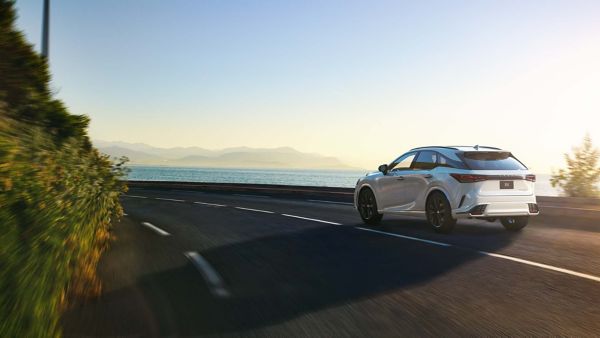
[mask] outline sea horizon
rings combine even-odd
[[[130,170],[127,176],[126,180],[189,182],[224,183],[269,184],[285,185],[331,187],[353,188],[359,178],[374,170],[342,169],[263,168],[217,168],[157,165],[148,165],[132,164],[127,166]],[[536,174],[535,192],[539,196],[561,196],[562,190],[552,187],[550,183],[551,174]]]

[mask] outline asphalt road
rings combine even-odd
[[[104,284],[104,295],[96,301],[73,307],[63,317],[64,335],[69,336],[359,336],[459,336],[536,335],[600,336],[600,211],[597,220],[540,216],[520,233],[507,232],[500,224],[469,220],[460,221],[451,235],[434,234],[420,218],[385,217],[381,226],[365,227],[351,205],[326,202],[275,198],[266,196],[133,189],[122,199],[127,215],[114,226],[116,240],[101,261],[99,272]]]

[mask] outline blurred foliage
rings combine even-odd
[[[95,273],[100,255],[109,243],[111,222],[123,213],[118,198],[126,188],[121,178],[127,173],[122,161],[116,164],[92,147],[86,131],[89,120],[84,116],[70,115],[62,102],[53,98],[49,88],[50,79],[47,64],[24,39],[23,35],[14,28],[15,16],[13,1],[0,0],[0,319],[0,337],[43,337],[60,335],[59,321],[62,309],[75,300],[97,295],[101,287]]]
[[[572,197],[600,197],[600,192],[596,184],[600,181],[600,167],[598,166],[599,154],[598,149],[594,148],[590,135],[586,135],[582,144],[578,147],[573,147],[573,155],[565,154],[565,158],[567,165],[567,169],[560,169],[557,173],[553,173],[551,180],[552,187],[561,187],[566,195]]]

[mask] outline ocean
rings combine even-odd
[[[131,180],[162,181],[177,181],[223,183],[279,184],[284,185],[318,186],[335,187],[354,187],[358,178],[365,175],[368,171],[342,170],[315,170],[293,169],[233,169],[176,167],[129,165],[131,170],[127,178]],[[536,188],[536,194],[540,196],[559,196],[560,190],[553,188],[550,184],[550,175],[537,175]]]

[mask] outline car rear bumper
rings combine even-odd
[[[470,200],[459,208],[452,211],[454,218],[487,218],[494,217],[517,216],[534,216],[539,214],[539,209],[537,205],[535,195],[529,195],[525,196],[479,196]]]

